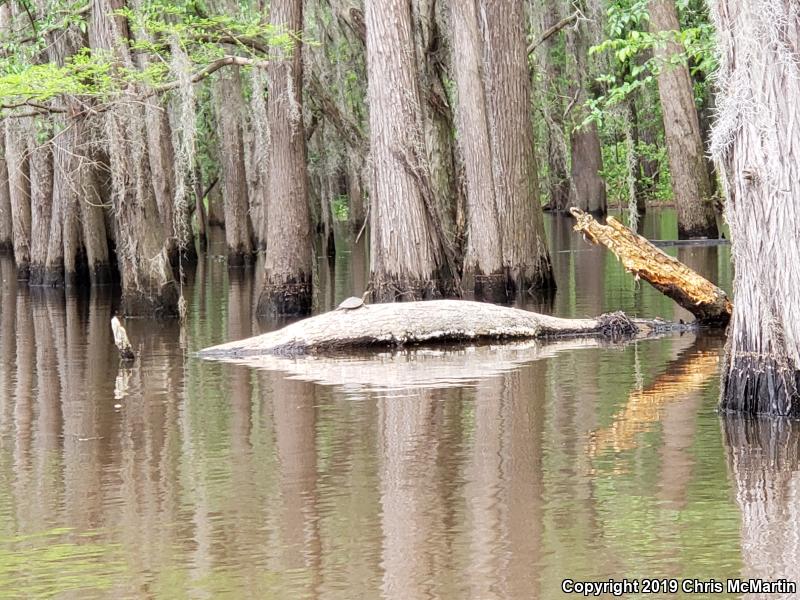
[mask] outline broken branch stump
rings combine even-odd
[[[725,292],[676,259],[668,255],[641,236],[635,233],[611,216],[607,217],[607,225],[601,225],[590,215],[573,206],[569,212],[578,220],[574,228],[595,244],[602,244],[617,256],[627,271],[644,280],[694,315],[700,325],[723,327],[728,324],[732,313],[732,305]]]

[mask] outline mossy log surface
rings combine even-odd
[[[693,314],[701,325],[724,327],[730,320],[733,307],[725,292],[676,259],[668,255],[641,236],[633,232],[613,217],[609,216],[606,225],[600,224],[590,215],[576,208],[571,208],[570,212],[578,220],[574,229],[583,234],[592,243],[604,245],[616,255],[627,271],[631,273],[638,279],[643,279],[684,308]]]
[[[273,332],[204,349],[198,354],[205,358],[237,358],[261,355],[295,356],[306,354],[335,353],[363,348],[400,347],[409,345],[500,340],[543,339],[574,337],[601,337],[611,339],[643,337],[680,329],[677,325],[658,319],[632,319],[620,312],[584,319],[563,319],[514,308],[463,300],[434,300],[428,301],[368,305],[352,311],[332,311],[299,321]]]

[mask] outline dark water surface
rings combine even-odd
[[[193,354],[197,349],[275,327],[252,316],[259,283],[251,274],[229,275],[222,259],[203,260],[187,289],[188,324],[128,320],[127,329],[140,357],[132,369],[120,369],[109,326],[114,300],[109,293],[82,297],[18,286],[9,260],[0,263],[0,598],[128,598],[533,599],[562,598],[561,579],[696,578],[703,581],[743,576],[798,578],[800,571],[800,438],[793,423],[722,421],[715,411],[723,339],[718,335],[681,335],[614,347],[574,342],[410,351],[334,361],[321,359],[284,362],[281,371],[199,361]],[[583,316],[621,309],[637,315],[690,318],[669,300],[627,275],[611,255],[582,241],[566,218],[547,221],[559,289],[550,311],[561,316]],[[362,247],[338,255],[333,269],[320,260],[317,306],[321,310],[364,288],[368,269]],[[666,250],[729,290],[732,276],[729,246],[670,249]],[[674,213],[648,216],[648,237],[674,238]]]

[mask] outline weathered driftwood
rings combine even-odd
[[[607,225],[600,224],[590,215],[576,208],[571,208],[570,212],[577,220],[575,230],[581,233],[593,243],[604,245],[618,257],[627,271],[633,273],[635,277],[643,279],[684,308],[692,313],[700,324],[712,326],[725,326],[729,322],[732,312],[732,305],[725,292],[676,259],[667,255],[644,238],[635,233],[611,216],[607,217]]]
[[[662,320],[630,319],[622,313],[613,313],[585,319],[565,319],[535,313],[515,308],[462,300],[435,300],[429,301],[369,305],[353,311],[332,311],[297,322],[270,333],[205,349],[200,352],[201,357],[241,357],[259,355],[275,355],[290,356],[319,353],[330,353],[361,348],[395,347],[427,343],[475,341],[505,339],[540,339],[584,336],[619,337],[645,336],[670,330],[675,326]]]

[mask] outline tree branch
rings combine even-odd
[[[223,67],[228,66],[241,66],[264,67],[268,64],[264,61],[258,61],[244,57],[229,55],[212,62],[202,69],[194,74],[190,79],[190,83],[196,83],[209,76]],[[180,81],[176,80],[153,87],[147,94],[146,97],[157,94],[163,93],[177,88],[181,85]]]
[[[196,42],[226,44],[243,46],[266,55],[270,53],[270,46],[257,38],[246,36],[223,35],[207,34],[193,34],[191,39]]]
[[[582,15],[578,10],[572,14],[562,19],[544,31],[538,40],[530,44],[527,49],[527,53],[530,54],[536,50],[536,48],[546,41],[561,30],[574,22]]]
[[[197,83],[225,66],[240,66],[265,67],[268,62],[237,56],[226,56],[212,62],[190,77],[190,83]],[[0,109],[13,109],[28,106],[35,109],[35,111],[8,115],[4,115],[3,118],[19,118],[50,113],[68,113],[66,108],[55,106],[50,106],[29,100],[13,104],[0,104]],[[182,84],[178,79],[152,87],[148,90],[144,90],[141,96],[137,96],[135,100],[140,100],[178,88]],[[102,112],[109,109],[113,104],[112,102],[102,107],[93,106],[91,110],[98,112]],[[80,114],[89,111],[82,111]]]
[[[38,112],[34,114],[49,113],[66,113],[68,109],[56,106],[50,106],[29,100],[11,104],[0,104],[0,109],[9,110],[24,107],[30,107],[36,109]]]
[[[352,122],[339,108],[326,91],[324,87],[317,77],[311,76],[308,80],[311,94],[311,98],[317,105],[322,113],[329,119],[332,124],[339,132],[350,147],[356,150],[363,148],[366,143],[364,134],[356,123]]]

